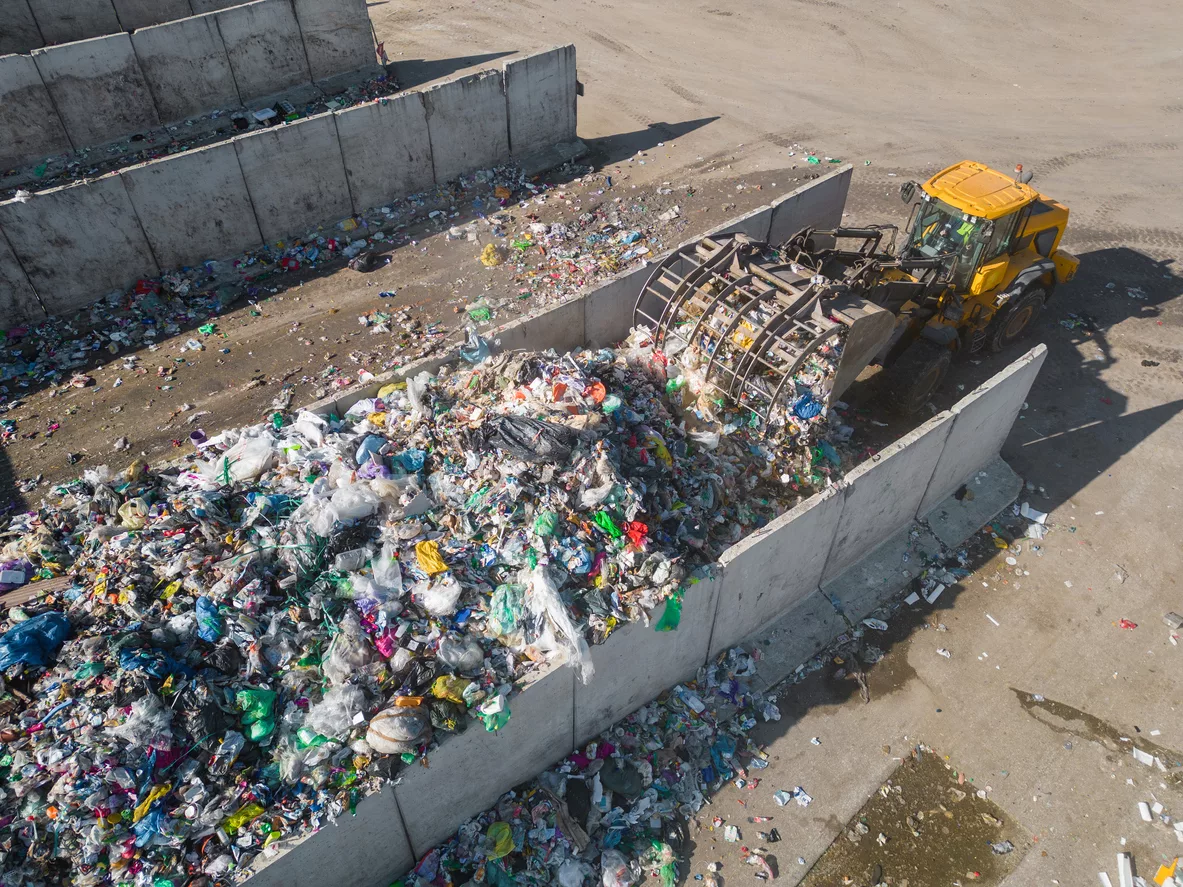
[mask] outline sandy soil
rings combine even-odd
[[[1134,804],[1154,795],[1183,815],[1183,798],[1088,725],[1101,722],[1120,734],[1158,729],[1163,747],[1183,749],[1181,649],[1168,644],[1161,613],[1182,608],[1179,487],[1183,474],[1183,301],[1183,184],[1179,183],[1183,69],[1177,7],[1163,0],[1127,5],[1098,2],[957,4],[916,0],[872,4],[843,0],[719,3],[496,0],[427,5],[379,0],[369,10],[403,83],[414,84],[490,61],[505,53],[574,41],[587,96],[580,100],[580,134],[620,191],[648,193],[665,181],[697,193],[678,200],[689,219],[680,240],[791,188],[803,174],[801,147],[856,163],[849,221],[899,221],[896,185],[968,156],[1007,170],[1019,161],[1036,173],[1035,184],[1073,210],[1065,245],[1084,260],[1077,281],[1057,293],[1033,333],[1051,353],[1003,455],[1046,495],[1032,494],[1057,527],[1039,556],[1024,555],[1021,581],[993,562],[933,614],[949,631],[938,643],[919,626],[894,639],[880,668],[890,677],[865,705],[856,693],[821,697],[802,692],[797,710],[769,735],[769,787],[805,785],[816,801],[803,815],[777,815],[783,883],[796,883],[899,763],[900,749],[925,741],[984,785],[1032,843],[1006,885],[1091,884],[1121,848],[1134,852],[1143,875],[1181,848],[1165,830],[1140,822]],[[243,308],[219,320],[229,355],[211,347],[180,369],[178,388],[162,392],[154,375],[113,388],[30,399],[21,427],[61,421],[53,440],[21,440],[5,450],[16,478],[65,476],[67,452],[86,456],[80,466],[172,455],[171,440],[188,432],[180,404],[211,412],[201,423],[207,432],[257,419],[285,382],[296,384],[295,403],[313,399],[327,364],[355,370],[399,360],[357,325],[357,314],[387,304],[376,292],[398,288],[398,304],[456,327],[454,308],[479,295],[507,302],[496,321],[512,316],[515,281],[478,265],[472,244],[437,234],[396,251],[392,265],[367,277],[344,271],[275,293],[256,317]],[[1004,364],[1004,356],[959,365],[937,408]],[[1043,694],[1094,720],[1034,715],[1011,688]],[[727,849],[703,840],[688,859],[698,874]],[[568,214],[594,197],[573,184],[573,206],[546,210]],[[732,860],[726,887],[746,881],[752,871]],[[101,385],[113,380],[118,362],[94,372]],[[160,348],[171,359],[179,354],[184,335]],[[118,436],[130,438],[130,453],[111,453]],[[163,360],[146,353],[141,364],[154,370]],[[1139,623],[1135,631],[1117,628],[1121,617]]]

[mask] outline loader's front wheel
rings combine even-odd
[[[994,352],[999,352],[1019,339],[1029,331],[1047,299],[1047,292],[1043,286],[1035,285],[1025,290],[1019,298],[996,314],[988,329],[988,338],[990,349]]]
[[[884,382],[884,393],[888,407],[894,412],[904,415],[911,415],[922,409],[940,387],[951,365],[951,352],[947,347],[922,339],[913,343],[883,372]]]

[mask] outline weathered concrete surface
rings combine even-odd
[[[407,92],[379,102],[368,103],[336,113],[337,130],[354,209],[359,212],[431,187],[434,181],[430,141],[422,95],[416,92]]]
[[[137,59],[129,35],[121,33],[35,50],[31,53],[42,78],[51,95],[71,140],[75,146],[96,146],[160,124],[160,120]]]
[[[281,855],[249,880],[251,887],[327,887],[331,885],[348,885],[352,887],[388,887],[396,877],[410,869],[415,863],[398,808],[393,789],[388,783],[380,793],[365,799],[357,806],[356,815],[342,814],[335,825],[330,824]]]
[[[838,575],[822,584],[821,590],[853,623],[857,623],[900,591],[926,568],[925,556],[936,556],[940,549],[940,544],[933,534],[916,524],[910,522],[901,526],[895,525],[885,540],[870,551],[856,553],[856,562]]]
[[[179,121],[217,108],[240,105],[241,101],[215,15],[200,15],[141,29],[132,34],[131,40],[160,117],[165,122]]]
[[[217,11],[228,8],[232,6],[239,5],[238,0],[190,0],[190,4],[194,15],[197,15]]]
[[[484,334],[496,352],[523,349],[535,350],[553,348],[559,353],[581,348],[586,340],[584,333],[584,308],[581,299],[575,299],[549,309],[532,314],[515,321],[499,326]]]
[[[44,45],[35,19],[28,5],[28,0],[0,0],[0,54],[17,53],[27,53],[33,49]]]
[[[1018,497],[1023,488],[1023,481],[1002,458],[998,457],[975,470],[965,481],[968,490],[973,493],[973,499],[967,496],[959,500],[952,494],[926,511],[922,509],[919,517],[926,522],[934,535],[947,546],[952,548],[960,545],[980,528],[987,524]]]
[[[754,634],[818,588],[842,510],[843,498],[839,491],[830,489],[808,499],[724,552],[719,560],[722,568],[723,588],[711,643],[710,656],[714,656]]]
[[[234,146],[224,142],[132,167],[122,173],[128,194],[157,260],[163,268],[195,264],[205,259],[225,257],[263,243]]]
[[[1047,346],[1040,344],[972,391],[951,408],[955,420],[948,441],[919,506],[920,513],[926,512],[952,493],[975,472],[997,457],[1047,355]]]
[[[688,585],[684,594],[681,622],[676,631],[656,632],[654,625],[631,623],[613,633],[605,644],[591,648],[596,673],[586,686],[576,680],[574,690],[574,737],[578,747],[675,684],[693,678],[698,668],[706,661],[721,585],[720,577],[706,576]],[[655,621],[661,617],[661,608],[652,614]]]
[[[764,690],[784,678],[826,646],[833,638],[846,630],[846,625],[828,599],[819,590],[815,589],[769,624],[763,632],[742,644],[746,648],[758,650],[761,656],[758,675],[753,682],[754,689]]]
[[[767,241],[770,229],[773,213],[773,206],[765,206],[752,211],[720,228],[710,233],[720,235],[738,233],[743,233],[759,241]]]
[[[297,21],[289,0],[258,0],[250,3],[225,9],[217,13],[216,17],[239,94],[244,101],[277,93],[298,84],[309,82],[311,77]]]
[[[405,770],[395,792],[415,857],[421,856],[452,833],[465,820],[491,806],[504,791],[532,777],[573,750],[573,681],[577,680],[574,669],[563,664],[510,700],[511,718],[504,728],[490,735],[474,722],[463,734],[447,737],[430,757],[430,768],[417,764]]]
[[[233,139],[264,241],[272,241],[303,234],[319,223],[331,223],[351,214],[352,208],[338,141],[334,115],[326,113]]]
[[[552,145],[576,140],[576,51],[573,43],[504,63],[505,98],[507,106],[510,150],[515,158],[526,156]]]
[[[38,193],[25,203],[12,200],[0,203],[0,225],[45,308],[54,314],[72,311],[89,303],[98,294],[129,286],[139,277],[156,275],[159,271],[120,176],[111,175],[82,184],[66,186]]]
[[[509,154],[507,115],[502,72],[477,73],[433,86],[424,92],[433,157],[435,181],[444,182],[473,171],[503,163]]]
[[[2,231],[0,231],[0,317],[7,322],[35,321],[44,319],[46,315],[25,273]]]
[[[849,189],[853,166],[846,164],[833,172],[774,201],[772,219],[768,237],[771,244],[781,244],[803,227],[833,228],[840,225]]]
[[[610,346],[626,338],[632,325],[634,306],[642,288],[653,271],[653,266],[649,265],[635,268],[617,275],[585,295],[583,302],[585,309],[585,334],[588,344],[600,346]]]
[[[123,30],[128,32],[153,25],[183,19],[194,15],[189,0],[112,0],[118,18]]]
[[[76,41],[104,35],[114,34],[122,30],[111,0],[29,0],[29,6],[46,44]]]
[[[825,581],[838,575],[879,545],[899,527],[913,520],[953,423],[953,415],[943,412],[890,445],[850,472],[842,482],[844,490],[842,514],[823,576]]]
[[[0,55],[0,170],[14,167],[51,155],[71,150],[72,146],[56,112],[33,59],[29,55]]]
[[[348,72],[370,68],[379,71],[368,13],[366,0],[294,0],[294,9],[302,36],[312,79],[317,80]]]

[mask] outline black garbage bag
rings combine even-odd
[[[545,462],[564,462],[569,458],[578,440],[578,434],[570,428],[526,417],[510,416],[497,416],[486,421],[482,427],[487,443],[527,461],[538,463]]]
[[[387,265],[391,260],[389,256],[379,254],[372,252],[363,252],[348,261],[348,267],[356,271],[363,273],[369,273]]]

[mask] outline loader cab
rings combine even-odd
[[[1062,274],[1056,255],[1067,221],[1068,209],[1038,192],[1025,181],[972,161],[963,161],[940,172],[919,187],[901,188],[901,194],[909,203],[915,193],[921,198],[914,207],[907,234],[905,254],[931,257],[948,256],[946,271],[956,294],[990,300],[995,293],[1006,287],[1027,268],[1048,266],[1048,292],[1057,279],[1069,279],[1075,270],[1075,260],[1069,257]]]

